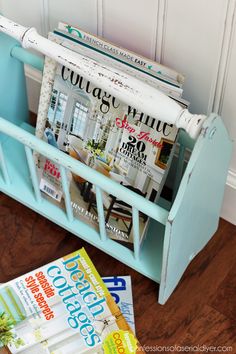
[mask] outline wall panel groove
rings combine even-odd
[[[236,0],[232,1],[232,10],[230,16],[228,20],[230,27],[230,35],[228,47],[228,53],[226,63],[226,67],[223,78],[222,83],[222,89],[218,95],[218,108],[219,112],[222,116],[227,127],[230,135],[232,139],[236,140],[236,121],[235,117],[236,113],[236,102],[235,98],[236,78],[236,69],[235,65],[236,59],[236,39],[235,32],[236,20],[235,16],[236,6]],[[230,168],[234,171],[236,171],[236,145],[234,142],[233,149],[233,155]],[[236,189],[235,192],[236,195]],[[236,213],[235,216],[236,219]]]
[[[176,1],[166,1],[165,6],[163,28],[162,53],[161,58],[162,63],[175,69],[185,75],[186,79],[184,89],[184,97],[191,102],[191,107],[192,111],[198,113],[200,112],[207,113],[209,102],[210,93],[212,92],[212,84],[215,79],[217,69],[216,60],[219,56],[219,36],[221,36],[227,2],[224,0],[207,0],[207,7],[205,0],[180,0]]]
[[[220,43],[219,58],[217,62],[217,67],[215,77],[215,79],[212,84],[212,91],[209,98],[208,113],[213,112],[220,114],[222,113],[222,107],[224,96],[228,71],[230,57],[232,49],[232,45],[234,29],[234,24],[235,8],[236,4],[235,0],[227,0],[227,6],[224,17],[224,24],[221,36],[219,41]]]
[[[158,3],[158,8],[157,27],[157,36],[156,53],[155,60],[161,63],[163,62],[163,54],[165,43],[165,39],[166,21],[167,7],[168,5],[167,0],[159,0]]]
[[[103,15],[104,7],[103,0],[97,0],[97,35],[101,37],[103,37]]]
[[[160,0],[156,0],[156,10],[155,8],[156,14],[156,20],[154,24],[154,27],[153,34],[150,45],[150,58],[153,60],[157,60],[156,56],[157,52],[158,35],[159,27],[158,29],[159,17],[159,6]]]
[[[120,0],[119,2],[115,0],[103,0],[103,34],[105,38],[125,48],[127,48],[147,57],[154,59],[155,54],[157,27],[158,0],[151,0],[147,1],[143,0],[135,1],[137,0]]]
[[[228,42],[228,47],[226,63],[225,65],[226,67],[222,84],[222,90],[218,104],[218,110],[219,114],[222,114],[223,107],[225,95],[226,87],[230,68],[229,67],[232,56],[233,44],[235,47],[235,17],[236,5],[236,1],[234,0],[232,2],[232,4],[231,15],[229,19],[230,21],[230,32]]]
[[[97,25],[98,15],[97,4],[98,0],[48,0],[50,17],[49,15],[49,24],[50,30],[56,27],[59,21],[69,22],[71,24],[79,27],[87,31],[97,34],[98,24]]]
[[[1,0],[0,4],[1,8],[0,10],[4,15],[4,16],[8,17],[14,21],[19,22],[25,26],[34,27],[42,34],[41,21],[41,15],[40,17],[41,11],[41,0],[19,0],[21,1],[13,0]]]
[[[41,6],[41,29],[43,36],[47,37],[49,30],[49,20],[50,16],[49,11],[49,0],[40,0]]]

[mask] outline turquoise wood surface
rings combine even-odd
[[[24,121],[28,120],[28,108],[26,88],[24,70],[22,62],[15,58],[11,56],[11,51],[14,47],[19,45],[17,41],[6,35],[0,32],[0,115],[9,121],[19,125]]]
[[[111,190],[114,196],[118,197],[130,205],[145,213],[161,223],[165,225],[169,213],[163,208],[153,203],[132,191],[128,191],[125,187],[84,164],[72,158],[67,154],[37,138],[33,135],[0,117],[0,131],[22,143],[34,150],[47,157],[54,162],[62,165],[72,172],[104,190],[109,194]]]
[[[39,183],[37,173],[34,159],[32,151],[28,146],[25,146],[25,151],[28,164],[28,167],[30,172],[32,185],[34,190],[35,197],[37,202],[41,202],[41,192],[39,187]]]
[[[103,204],[102,193],[101,189],[97,186],[96,187],[96,200],[98,213],[100,233],[101,240],[103,241],[107,240],[107,236],[105,224],[105,220],[104,209]]]
[[[159,302],[164,304],[178,283],[187,266],[195,256],[206,244],[217,230],[227,174],[232,150],[232,143],[229,139],[227,132],[220,117],[213,114],[207,120],[204,125],[204,129],[197,141],[182,180],[176,197],[173,205],[170,211],[165,231],[161,283],[159,295]]]
[[[203,132],[195,142],[182,131],[180,135],[181,151],[175,185],[176,196],[172,206],[166,200],[159,200],[159,206],[145,199],[90,168],[73,159],[57,149],[36,138],[33,134],[34,130],[26,123],[28,116],[28,109],[23,65],[19,59],[42,70],[42,59],[30,55],[18,46],[17,42],[0,33],[0,78],[0,118],[0,128],[2,144],[0,146],[0,190],[64,228],[160,284],[159,302],[163,304],[174,290],[187,266],[194,256],[200,251],[213,235],[217,227],[232,146],[227,133],[220,117],[211,115],[205,123]],[[133,215],[135,234],[135,252],[107,238],[105,232],[103,207],[101,197],[101,190],[112,191],[114,195],[122,199],[133,207]],[[67,169],[72,171],[94,184],[97,191],[98,213],[101,228],[97,231],[77,219],[73,218],[66,178]],[[43,198],[39,190],[37,176],[32,156],[32,150],[36,150],[61,166],[61,172],[63,176],[63,189],[67,207],[67,211],[62,210],[58,206]],[[139,210],[151,217],[151,221],[141,249],[138,244],[138,229],[136,221]],[[185,148],[194,149],[182,179],[181,178]],[[11,52],[15,57],[11,57]]]
[[[10,183],[10,177],[8,171],[6,162],[5,157],[3,152],[2,143],[0,140],[0,164],[2,175],[4,179],[5,183],[9,185]]]
[[[150,236],[145,241],[140,254],[140,259],[135,259],[133,252],[125,247],[110,239],[103,241],[100,237],[99,232],[90,227],[77,219],[72,222],[68,220],[66,212],[44,198],[41,202],[36,202],[34,191],[31,181],[31,177],[27,162],[24,146],[15,139],[9,138],[4,142],[3,147],[9,173],[13,177],[10,185],[6,184],[2,175],[0,175],[0,190],[4,193],[15,199],[52,221],[107,253],[155,281],[160,283],[161,271],[161,265],[164,230],[164,226],[156,222],[151,231]],[[27,133],[23,130],[33,130],[30,126],[23,124],[22,134]],[[3,122],[8,126],[9,122]],[[36,139],[31,133],[32,139]],[[1,125],[0,130],[3,129]],[[38,139],[39,143],[42,142]]]
[[[44,59],[38,55],[29,52],[18,45],[16,45],[12,48],[11,53],[12,56],[25,64],[27,64],[35,68],[40,71],[43,71],[44,63]]]
[[[67,214],[68,220],[72,222],[74,218],[71,203],[69,187],[67,179],[67,174],[65,168],[62,166],[60,166],[60,171],[61,175],[62,185],[64,196],[66,212]]]

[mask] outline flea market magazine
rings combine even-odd
[[[96,270],[92,262],[84,249],[79,250],[6,283],[0,286],[0,312],[1,322],[8,323],[8,330],[12,335],[12,341],[8,346],[11,353],[49,354],[88,353],[92,354],[137,353],[143,352],[136,338],[108,290]],[[1,332],[0,343],[5,345],[3,335]]]
[[[110,293],[113,297],[116,303],[119,307],[121,311],[127,322],[135,334],[134,310],[133,307],[132,286],[131,281],[131,277],[129,276],[110,276],[108,277],[103,277],[102,279],[103,281],[107,287]]]

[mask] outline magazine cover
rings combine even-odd
[[[64,66],[58,65],[54,81],[44,134],[45,141],[83,163],[119,183],[128,189],[152,201],[157,199],[161,191],[168,162],[177,134],[177,128],[173,126],[150,117],[125,104]],[[109,237],[117,240],[133,242],[132,207],[112,195],[103,191],[102,193],[105,216],[106,230]],[[91,183],[79,176],[68,174],[68,182],[74,215],[98,230],[98,222],[95,189]],[[39,160],[40,189],[47,195],[57,201],[58,205],[64,206],[60,175],[58,167],[50,161],[41,156]],[[148,217],[140,212],[140,242],[142,241],[148,222]]]
[[[7,345],[11,353],[38,354],[44,353],[59,354],[76,354],[88,353],[92,354],[139,353],[143,352],[137,340],[96,270],[85,250],[81,249],[13,280],[0,286],[0,316],[1,330],[0,345]]]
[[[135,334],[135,325],[134,316],[133,303],[132,290],[131,277],[129,276],[111,276],[109,277],[104,277],[102,278],[110,293],[113,297],[116,303],[119,307],[124,317],[129,325]]]

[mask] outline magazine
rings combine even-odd
[[[92,354],[139,353],[143,352],[137,340],[111,295],[96,270],[85,250],[81,249],[4,284],[0,286],[0,319],[2,328],[0,340],[2,345],[7,345],[12,353],[37,354],[45,353],[58,354],[88,353]]]
[[[158,63],[154,62],[149,59],[141,57],[134,53],[122,48],[116,46],[98,37],[92,35],[79,29],[76,29],[65,23],[59,23],[58,29],[54,30],[54,33],[49,33],[48,39],[59,44],[101,63],[118,69],[145,82],[150,85],[165,92],[171,98],[173,98],[184,107],[188,107],[189,103],[181,97],[183,91],[181,87],[184,81],[183,75]],[[47,112],[52,91],[53,80],[55,73],[57,63],[50,58],[46,58],[45,61],[40,99],[36,130],[36,136],[42,138],[45,127]],[[157,75],[156,71],[151,69],[152,67],[155,69],[160,68]],[[108,51],[108,45],[112,47]],[[113,46],[116,49],[112,50]]]
[[[126,61],[122,60],[118,57],[114,55],[112,56],[105,51],[98,50],[94,47],[83,42],[75,36],[64,31],[56,29],[51,36],[52,39],[54,33],[55,37],[55,41],[60,39],[60,45],[61,45],[92,59],[100,63],[119,70],[144,82],[153,87],[158,89],[162,91],[169,96],[177,97],[180,98],[184,90],[179,86],[178,82],[171,80],[167,79],[161,74],[158,75],[149,70],[144,70],[144,68],[132,65]]]
[[[169,162],[177,136],[177,128],[171,125],[148,116],[134,108],[120,101],[81,76],[76,74],[69,69],[58,64],[54,80],[50,102],[45,124],[41,126],[41,130],[44,126],[43,137],[50,144],[120,184],[153,202],[157,200],[159,196],[166,178]],[[133,243],[133,231],[132,208],[128,205],[111,194],[103,191],[102,196],[105,215],[105,223],[107,235],[116,240]],[[98,214],[96,204],[96,196],[94,186],[83,178],[68,173],[68,182],[74,216],[92,226],[98,231]],[[64,208],[64,202],[59,169],[55,164],[41,156],[38,161],[40,184],[40,189],[49,197],[55,200],[60,207]],[[65,39],[64,35],[50,34],[50,38],[63,46],[81,53],[84,49],[77,40]],[[149,218],[141,212],[139,216],[140,244],[143,240],[148,226]],[[111,66],[114,60],[100,54],[99,61],[103,60]],[[86,47],[86,54],[97,59],[97,54],[90,48]],[[188,103],[180,98],[172,97],[186,107]],[[169,85],[155,79],[157,85]],[[131,70],[125,64],[118,63],[124,66],[124,70]],[[143,73],[143,80],[146,80],[147,74]]]
[[[119,307],[124,317],[129,325],[133,331],[134,334],[135,332],[135,325],[134,318],[133,301],[132,292],[131,277],[129,276],[112,276],[108,277],[104,277],[102,278],[110,293],[113,297],[116,303]]]
[[[182,87],[184,80],[184,76],[174,70],[149,59],[131,51],[123,48],[105,40],[104,38],[99,37],[87,32],[76,26],[76,27],[64,22],[59,22],[58,26],[58,30],[61,30],[77,38],[81,43],[90,47],[94,47],[97,52],[101,52],[108,55],[113,58],[129,64],[134,67],[138,70],[140,69],[148,74],[153,76],[162,80],[166,80],[176,86]],[[57,30],[53,32],[57,33]]]
[[[144,197],[153,201],[157,199],[160,194],[169,157],[177,135],[177,128],[173,126],[151,118],[131,107],[124,104],[83,78],[71,72],[63,66],[58,65],[54,83],[44,136],[45,141],[90,167]],[[102,195],[105,214],[106,230],[109,237],[123,241],[133,242],[132,208],[128,205],[114,196],[103,191]],[[98,224],[95,189],[92,184],[79,176],[72,174],[67,176],[74,215],[98,230]],[[38,167],[39,167],[40,189],[64,207],[59,167],[41,155]],[[140,242],[142,241],[147,225],[148,217],[140,212]]]

